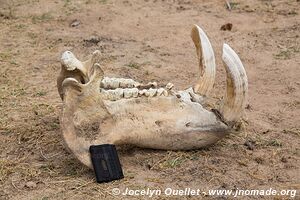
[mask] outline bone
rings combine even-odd
[[[97,50],[93,52],[89,59],[83,62],[82,63],[85,69],[90,73],[91,73],[91,69],[94,64],[96,63],[100,63],[101,56],[101,52],[98,50]],[[91,74],[88,75],[91,76]]]
[[[199,63],[200,75],[197,82],[194,86],[194,91],[199,94],[205,96],[210,92],[213,87],[215,79],[216,69],[215,58],[213,50],[210,42],[207,36],[203,30],[198,26],[196,25],[195,24],[191,32],[191,36],[193,41],[196,48],[196,52],[199,60]]]
[[[239,57],[229,45],[225,44],[223,46],[223,53],[222,57],[226,72],[227,85],[226,90],[225,99],[223,107],[221,108],[221,112],[227,121],[236,121],[242,116],[245,106],[247,100],[248,86],[248,82],[246,73],[242,63]]]
[[[92,168],[89,150],[90,145],[108,144],[121,145],[128,144],[146,148],[172,150],[189,150],[201,148],[212,144],[231,132],[231,127],[227,121],[239,120],[245,105],[248,89],[247,77],[243,66],[238,56],[228,45],[224,44],[223,49],[223,60],[227,75],[227,91],[224,104],[220,111],[208,109],[203,104],[213,84],[215,75],[214,57],[211,46],[205,33],[196,25],[192,31],[192,37],[196,47],[199,59],[201,75],[196,85],[192,88],[182,91],[174,91],[172,85],[168,83],[165,87],[157,88],[157,83],[153,82],[141,84],[131,79],[104,78],[104,73],[99,64],[92,60],[80,63],[73,54],[66,53],[62,58],[62,70],[57,82],[58,89],[63,100],[63,108],[60,123],[64,141],[68,149],[85,165]],[[147,98],[146,101],[135,101],[130,98]],[[87,130],[88,134],[81,134],[82,130]],[[92,132],[93,140],[89,137]],[[91,65],[91,71],[87,68]],[[91,129],[85,129],[91,125]]]
[[[77,69],[77,68],[82,69],[84,67],[82,62],[77,59],[74,54],[70,51],[66,51],[62,54],[61,59],[61,64],[69,71],[71,71]]]
[[[57,79],[57,85],[58,89],[61,99],[63,99],[62,84],[63,80],[70,77],[75,78],[78,82],[82,83],[86,83],[89,81],[89,77],[91,77],[91,69],[92,67],[96,62],[100,54],[100,51],[95,51],[89,59],[83,62],[82,62],[76,58],[76,57],[73,53],[69,51],[66,51],[62,54],[61,59],[61,70],[60,74]]]

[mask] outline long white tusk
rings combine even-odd
[[[239,119],[242,115],[244,110],[247,99],[248,91],[248,82],[246,73],[242,63],[239,57],[229,45],[225,44],[223,46],[223,53],[222,57],[226,71],[227,88],[226,89],[225,101],[221,111],[224,117],[228,121],[235,121]]]
[[[197,82],[194,87],[194,91],[202,95],[207,95],[213,87],[214,85],[216,70],[215,58],[212,46],[207,36],[204,32],[199,26],[195,25],[194,26],[191,32],[191,36],[193,41],[196,48],[196,51],[199,61],[200,77],[199,77]]]

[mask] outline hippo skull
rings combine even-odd
[[[238,56],[227,44],[223,44],[223,53],[222,57],[226,71],[227,79],[227,87],[223,103],[219,109],[209,109],[205,107],[204,101],[213,87],[215,79],[216,67],[214,53],[208,38],[202,29],[195,24],[190,34],[195,45],[199,61],[200,75],[195,85],[183,91],[174,91],[171,83],[161,87],[155,82],[143,84],[131,79],[105,77],[100,65],[97,60],[100,51],[95,51],[89,60],[81,62],[69,51],[64,52],[61,59],[62,67],[57,82],[58,91],[63,101],[63,112],[60,120],[64,141],[73,154],[86,166],[91,167],[89,152],[90,145],[96,145],[108,143],[118,145],[129,144],[147,148],[175,150],[186,150],[200,148],[214,143],[230,132],[232,124],[240,120],[244,110],[248,88],[247,77],[243,66]]]

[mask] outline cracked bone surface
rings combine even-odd
[[[189,88],[181,91],[176,91],[171,83],[161,87],[156,82],[145,84],[129,79],[105,77],[102,69],[97,60],[100,51],[94,52],[90,59],[84,62],[79,61],[72,52],[65,52],[61,60],[62,68],[57,80],[58,91],[63,101],[63,110],[60,119],[60,123],[64,141],[72,153],[86,166],[92,167],[89,152],[89,146],[109,143],[117,145],[129,144],[147,148],[175,150],[186,150],[199,148],[213,144],[230,132],[232,123],[240,121],[247,100],[248,84],[246,73],[241,61],[238,56],[226,43],[223,47],[223,58],[227,82],[225,97],[220,107],[212,110],[206,108],[205,103],[214,84],[215,68],[214,54],[208,38],[202,29],[195,25],[192,30],[192,38],[195,45],[199,60],[200,76],[196,83]]]

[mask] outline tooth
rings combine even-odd
[[[119,84],[121,88],[126,88],[125,80],[127,79],[121,78],[119,79],[120,83],[121,84]]]
[[[113,95],[112,90],[106,90],[106,92],[108,100],[112,100],[113,101],[114,100],[114,96]],[[105,94],[105,93],[104,92],[104,94]]]
[[[132,91],[133,95],[131,95],[135,98],[137,98],[139,94],[139,90],[136,88],[134,88],[132,89],[133,93]]]
[[[227,78],[226,76],[227,81],[225,101],[221,109],[221,112],[227,121],[235,121],[239,120],[242,115],[244,111],[245,106],[247,102],[248,88],[248,81],[246,73],[243,65],[239,57],[233,49],[229,45],[225,44],[223,46],[223,53],[222,57],[224,64],[226,72]]]
[[[116,100],[114,95],[112,91],[110,90],[107,91],[107,96],[109,100],[114,101]]]
[[[174,84],[170,83],[169,82],[166,86],[166,89],[171,90],[174,86]]]
[[[123,98],[124,91],[122,90],[124,89],[118,88],[114,90],[107,90],[107,95],[109,100],[113,101],[118,100],[122,98]]]
[[[110,83],[110,87],[113,89],[119,88],[120,84],[119,79],[115,78],[112,78]]]
[[[124,89],[120,88],[116,88],[118,89],[115,89],[115,93],[118,99],[119,99],[123,98],[124,94]]]
[[[129,88],[125,88],[124,91],[124,98],[130,98],[132,95],[131,90]]]
[[[106,88],[108,87],[108,78],[106,77],[104,77],[101,82],[101,86],[99,87]]]
[[[138,92],[139,92],[137,88],[127,88],[125,89],[124,90],[124,98],[126,98],[137,97],[138,96]]]
[[[139,90],[138,95],[139,97],[143,95],[143,91],[141,90]]]
[[[157,88],[157,84],[158,86],[157,82],[151,82],[150,84],[155,88]]]
[[[142,85],[138,82],[135,82],[134,85],[135,88],[140,87]]]
[[[145,90],[144,93],[145,96],[148,97],[150,96],[150,92],[148,90],[144,89]]]
[[[208,95],[214,85],[216,70],[215,58],[213,49],[211,44],[207,36],[203,30],[198,26],[194,25],[191,32],[191,36],[195,46],[199,64],[200,75],[197,82],[194,86],[194,92],[203,95]]]
[[[141,90],[139,90],[139,96],[143,96],[147,90],[145,89]]]
[[[136,82],[134,80],[130,79],[122,79],[120,82],[120,87],[123,88],[130,88],[134,87],[134,85]]]
[[[150,88],[148,91],[149,91],[149,96],[151,97],[155,96],[155,95],[157,91],[157,89]]]

